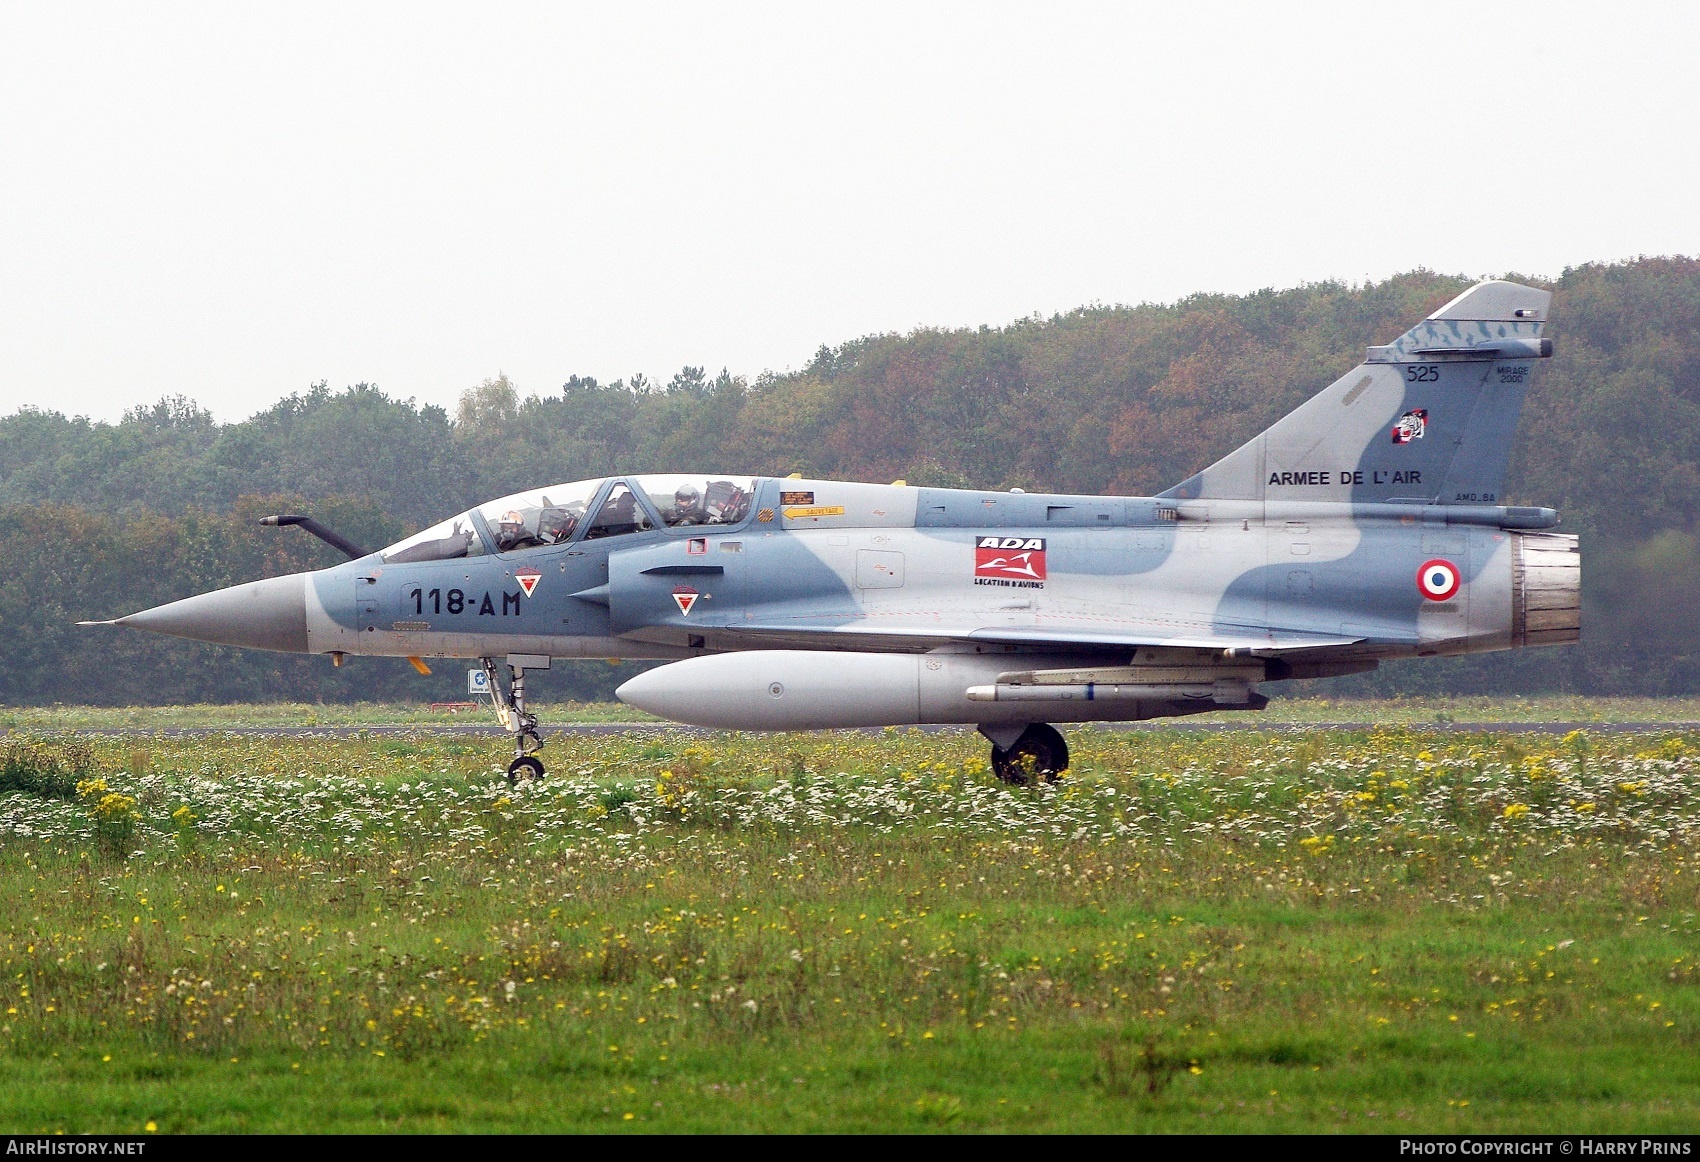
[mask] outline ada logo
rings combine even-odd
[[[1396,445],[1408,444],[1413,440],[1424,438],[1428,414],[1426,409],[1414,409],[1404,413],[1393,428],[1391,434],[1391,442]]]
[[[1041,538],[983,536],[977,539],[974,576],[976,585],[1042,588],[1047,575],[1045,539]]]
[[[527,597],[532,596],[540,580],[542,574],[537,570],[529,568],[516,569],[513,575],[515,580],[521,587]]]
[[[1460,585],[1460,574],[1456,565],[1446,559],[1432,559],[1421,566],[1417,576],[1419,590],[1425,598],[1434,601],[1445,601],[1451,598],[1458,592]]]
[[[688,616],[700,597],[699,591],[689,586],[676,586],[672,592],[672,596],[683,616]]]

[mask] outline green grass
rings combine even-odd
[[[247,727],[498,725],[487,699],[456,703],[396,703],[244,703],[149,707],[110,707],[68,706],[0,708],[0,728],[21,731],[200,729]],[[622,703],[533,703],[547,725],[607,722],[659,722],[652,716]]]
[[[1076,768],[1059,788],[1008,789],[989,781],[979,739],[955,734],[611,737],[555,744],[549,781],[513,790],[494,772],[501,740],[95,739],[92,753],[35,746],[7,763],[60,763],[85,789],[76,801],[0,794],[0,889],[13,904],[0,921],[0,1129],[9,1132],[566,1130],[1689,1132],[1700,1112],[1698,735],[1543,737],[1389,732],[1072,733]]]
[[[1253,715],[1220,714],[1199,716],[1191,721],[1244,721],[1251,717],[1258,723],[1424,725],[1526,723],[1647,723],[1700,725],[1700,698],[1588,697],[1577,695],[1542,695],[1538,696],[1416,696],[1385,699],[1275,698],[1265,710]]]
[[[1312,698],[1278,698],[1262,713],[1230,712],[1190,717],[1188,723],[1238,723],[1252,726],[1358,724],[1408,725],[1526,723],[1542,722],[1700,724],[1700,698],[1601,698],[1561,695],[1530,697],[1407,697],[1379,700]],[[65,706],[0,708],[0,728],[24,731],[85,730],[217,729],[227,727],[491,725],[495,719],[486,702],[473,704],[383,703],[315,704],[293,703],[218,704],[154,707],[107,707]],[[644,712],[617,702],[595,703],[568,702],[534,704],[545,726],[581,723],[661,721]]]

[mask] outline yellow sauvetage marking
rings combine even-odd
[[[843,505],[831,506],[797,507],[783,509],[783,515],[788,519],[800,519],[830,516],[844,515],[846,510]]]

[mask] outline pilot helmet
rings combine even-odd
[[[674,503],[676,508],[683,510],[696,508],[700,505],[701,493],[694,485],[688,483],[679,486],[675,493]]]
[[[506,533],[517,533],[523,531],[525,527],[525,522],[521,513],[516,510],[510,510],[502,516],[499,523],[502,531]]]

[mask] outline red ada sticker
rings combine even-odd
[[[682,614],[687,617],[700,597],[699,591],[688,586],[677,586],[672,590],[672,595]]]
[[[1039,538],[984,536],[976,541],[975,575],[976,581],[984,579],[1014,582],[1040,583],[1046,579],[1046,560],[1045,539]]]
[[[527,597],[532,596],[542,574],[537,570],[528,568],[521,568],[514,571],[514,578],[521,587]]]

